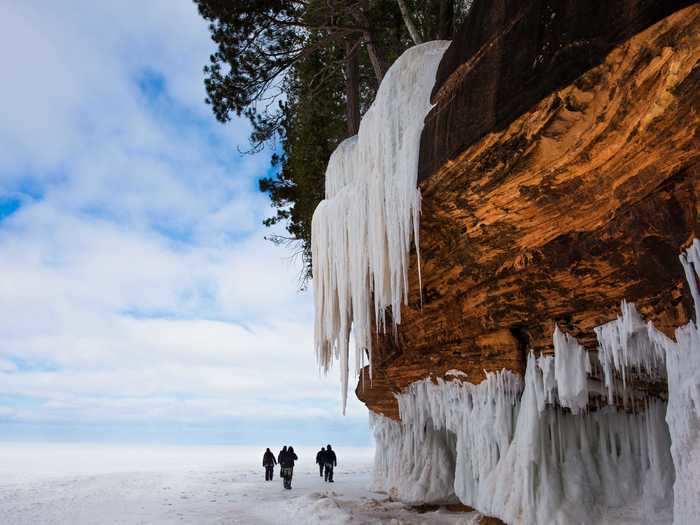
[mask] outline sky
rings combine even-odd
[[[220,125],[205,102],[202,68],[213,50],[206,24],[190,0],[100,2],[75,0],[69,2],[0,0],[0,62],[4,70],[0,89],[0,440],[238,444],[334,442],[360,446],[369,444],[367,409],[351,395],[347,416],[341,416],[337,369],[325,377],[318,372],[313,347],[313,310],[311,292],[298,292],[299,266],[287,250],[267,242],[261,221],[272,213],[266,196],[257,190],[257,180],[269,173],[270,150],[254,156],[238,153],[247,146],[248,126],[243,119]]]

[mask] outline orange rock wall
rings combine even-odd
[[[669,16],[614,48],[599,65],[583,73],[572,83],[554,91],[502,129],[493,130],[422,180],[423,209],[420,230],[423,288],[419,291],[416,255],[412,255],[409,305],[404,307],[398,336],[381,336],[375,344],[372,381],[364,372],[356,393],[372,410],[398,419],[394,394],[417,380],[458,369],[467,373],[467,381],[479,383],[486,372],[505,368],[522,373],[527,350],[552,351],[551,337],[555,321],[593,351],[596,346],[593,328],[616,317],[621,299],[636,303],[640,312],[667,333],[690,318],[691,306],[677,254],[695,237],[700,237],[700,7],[696,3]],[[441,110],[449,111],[450,91],[460,85],[448,80],[438,94],[437,106],[427,119],[439,119]]]

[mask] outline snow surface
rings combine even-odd
[[[409,502],[451,501],[454,497],[488,515],[496,516],[509,523],[671,523],[688,525],[697,523],[700,512],[700,331],[695,321],[676,329],[674,341],[643,321],[633,304],[622,302],[620,318],[595,329],[600,346],[598,356],[603,372],[609,407],[589,407],[591,362],[587,351],[556,326],[553,336],[554,355],[529,356],[524,380],[506,370],[488,376],[481,384],[427,379],[412,384],[397,397],[401,423],[374,414],[372,421],[377,448],[375,459],[375,486]],[[696,239],[688,251],[680,256],[695,304],[696,320],[700,309],[700,242]],[[628,386],[630,377],[658,380],[668,379],[668,402],[632,391]]]
[[[323,483],[314,464],[316,450],[298,449],[301,460],[295,471],[292,491],[283,490],[276,469],[274,482],[264,483],[264,472],[259,463],[263,450],[238,447],[149,447],[90,445],[36,445],[0,444],[0,521],[3,525],[70,524],[211,524],[218,523],[250,525],[287,523],[304,525],[377,524],[395,525],[410,524],[466,525],[475,522],[478,513],[450,513],[443,511],[419,513],[396,501],[390,501],[387,495],[370,492],[371,450],[338,449],[340,463],[335,473],[336,481],[333,485]]]
[[[390,306],[394,324],[400,323],[400,305],[407,300],[408,274],[408,255],[413,241],[419,256],[418,230],[420,209],[420,193],[417,187],[417,174],[420,139],[425,117],[431,108],[430,97],[439,63],[449,42],[435,41],[410,48],[390,67],[379,88],[375,101],[362,119],[358,135],[341,143],[331,156],[326,172],[326,197],[315,210],[312,222],[312,250],[315,311],[315,345],[320,366],[327,371],[336,357],[340,363],[342,396],[345,407],[348,387],[350,335],[351,331],[356,349],[355,372],[361,368],[365,350],[371,354],[371,328],[374,321],[378,330],[385,329],[385,312]]]

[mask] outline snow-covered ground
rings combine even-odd
[[[463,525],[476,522],[477,515],[472,513],[429,512],[421,514],[389,499],[387,495],[371,492],[372,450],[338,448],[339,463],[332,486],[323,482],[314,463],[316,450],[297,448],[300,459],[295,470],[292,492],[283,490],[276,468],[274,481],[266,484],[260,462],[264,448],[228,447],[147,447],[96,445],[46,445],[0,444],[0,521],[3,525],[36,524],[154,524],[177,523],[208,524],[212,523],[239,524],[422,524]]]

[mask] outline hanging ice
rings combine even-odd
[[[673,473],[668,432],[664,422],[665,403],[652,399],[640,413],[627,413],[611,407],[577,416],[543,402],[546,398],[544,375],[552,358],[540,362],[530,353],[525,380],[507,371],[491,374],[479,386],[460,381],[424,380],[413,384],[398,397],[401,423],[375,415],[372,420],[376,442],[375,487],[410,503],[448,501],[454,497],[484,513],[514,524],[533,524],[604,523],[607,515],[619,508],[637,508],[650,519],[670,520]]]
[[[664,381],[666,376],[664,350],[649,337],[647,327],[634,305],[623,300],[621,306],[621,315],[615,320],[595,328],[595,332],[599,343],[598,357],[603,370],[605,383],[608,391],[608,403],[613,404],[615,395],[621,397],[625,406],[628,402],[627,380],[628,374],[632,373],[636,376],[643,376],[648,379]],[[622,389],[616,387],[615,371],[619,372],[622,379]]]
[[[596,329],[600,345],[599,352],[611,403],[621,398],[617,376],[628,382],[632,376],[650,381],[668,380],[668,402],[648,395],[625,409],[615,405],[587,411],[589,361],[587,352],[572,338],[556,329],[553,338],[555,356],[528,357],[524,382],[508,371],[490,375],[479,386],[460,381],[420,380],[397,396],[401,423],[376,416],[373,423],[377,449],[375,469],[377,485],[404,500],[418,503],[458,497],[463,503],[510,523],[614,523],[621,517],[654,523],[695,524],[700,513],[700,331],[695,321],[677,329],[674,341],[644,322],[632,303],[623,302],[621,317]],[[697,314],[700,310],[700,242],[696,241],[681,257]]]
[[[698,286],[698,278],[700,270],[700,241],[695,239],[689,249],[679,256],[695,308],[695,321],[676,329],[674,342],[656,329],[651,322],[645,324],[633,304],[622,302],[622,315],[615,320],[595,329],[600,344],[599,357],[603,369],[610,403],[615,395],[621,396],[626,405],[629,394],[626,382],[630,374],[643,375],[652,380],[668,380],[668,401],[666,420],[672,441],[671,450],[675,469],[673,522],[677,524],[691,524],[700,514],[700,331],[697,326],[700,313],[700,292]],[[622,392],[616,385],[615,373],[622,377]]]
[[[700,273],[700,240],[694,239],[693,243],[687,251],[680,255],[680,260],[685,272],[687,282],[693,298],[695,307],[695,324],[700,326],[700,289],[699,289],[696,275]]]
[[[588,403],[587,372],[590,372],[590,363],[588,354],[583,347],[579,345],[575,338],[561,332],[557,325],[553,337],[555,353],[554,358],[554,374],[557,386],[558,398],[561,405],[570,408],[572,413],[576,414],[584,410]]]
[[[676,478],[674,485],[674,524],[696,524],[700,511],[700,327],[697,322],[700,317],[700,293],[698,289],[698,279],[700,275],[700,242],[696,238],[691,246],[680,258],[694,302],[696,320],[678,328],[675,332],[676,342],[659,333],[650,322],[648,328],[649,338],[665,349],[669,399],[666,418],[672,441],[671,452],[674,462]]]
[[[371,351],[371,326],[374,321],[379,329],[383,329],[385,309],[391,307],[393,323],[399,324],[401,303],[407,301],[408,255],[413,240],[418,251],[418,226],[420,207],[420,193],[417,187],[418,156],[424,119],[431,107],[430,96],[440,60],[449,43],[438,40],[408,49],[390,68],[380,86],[375,101],[362,119],[358,135],[343,142],[331,156],[326,173],[326,199],[319,204],[312,219],[312,249],[315,313],[315,345],[319,364],[326,371],[336,356],[340,361],[343,407],[346,402],[348,382],[349,342],[351,330],[356,347],[356,368],[360,368],[363,350]]]

